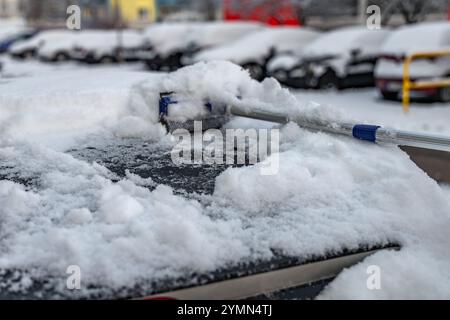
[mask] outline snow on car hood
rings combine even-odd
[[[196,98],[255,106],[294,113],[298,116],[340,118],[333,110],[299,101],[272,79],[261,84],[252,80],[246,72],[231,63],[216,62],[198,64],[168,75],[133,74],[120,72],[101,75],[75,73],[64,82],[59,74],[46,76],[45,90],[40,78],[17,79],[0,87],[7,88],[0,95],[0,176],[16,177],[15,182],[0,179],[0,218],[2,227],[0,269],[29,270],[13,288],[25,292],[34,284],[29,276],[65,278],[68,265],[79,265],[82,271],[84,292],[89,291],[87,284],[112,288],[130,287],[144,279],[155,281],[194,273],[210,272],[227,265],[249,260],[271,258],[275,251],[299,258],[357,248],[362,244],[370,245],[398,242],[405,247],[401,252],[375,255],[368,262],[347,271],[337,282],[324,293],[327,298],[346,297],[355,287],[368,297],[400,297],[414,295],[415,291],[398,289],[389,284],[378,292],[370,291],[358,282],[367,263],[382,265],[386,280],[392,274],[397,280],[425,279],[432,271],[435,282],[430,290],[421,290],[417,294],[433,297],[450,297],[449,281],[450,259],[447,227],[450,222],[449,196],[397,148],[377,146],[341,137],[306,131],[291,123],[281,130],[280,171],[276,176],[260,176],[259,165],[242,168],[230,168],[217,178],[214,194],[199,198],[185,197],[164,184],[149,189],[142,180],[130,175],[120,179],[100,165],[76,159],[60,147],[70,145],[65,141],[67,131],[88,140],[100,136],[138,137],[171,144],[157,129],[157,104],[160,90],[182,91]],[[431,269],[410,267],[429,262]],[[41,138],[47,131],[54,139]],[[64,280],[58,290],[65,292]],[[22,180],[35,182],[21,184]],[[7,282],[1,286],[11,288]]]

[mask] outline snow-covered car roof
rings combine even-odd
[[[192,43],[202,47],[206,47],[224,44],[242,37],[250,33],[262,30],[264,28],[261,24],[250,22],[210,22],[202,25],[202,28],[198,30],[198,32],[190,34],[187,40],[187,44]]]
[[[348,53],[352,50],[357,49],[361,50],[361,54],[378,54],[382,44],[389,35],[390,31],[385,29],[377,30],[370,30],[362,26],[351,26],[332,31],[324,35],[305,47],[303,54],[305,57],[309,57],[333,55],[340,55]]]
[[[388,37],[381,50],[382,53],[400,55],[409,54],[416,51],[424,51],[441,50],[446,48],[450,48],[450,22],[434,22],[432,23],[425,23],[409,26],[405,26],[400,28]]]
[[[57,41],[45,41],[39,49],[39,55],[42,56],[50,56],[58,51],[70,51],[76,44],[80,36],[80,33],[76,32],[74,32],[62,38],[57,39]]]
[[[230,44],[204,51],[195,56],[194,61],[228,60],[237,63],[242,63],[255,58],[267,55],[271,48],[275,48],[279,52],[299,52],[309,43],[318,37],[320,33],[312,30],[303,28],[281,27],[266,30],[251,34],[246,36]]]
[[[144,32],[144,41],[151,45],[158,53],[164,54],[172,51],[181,46],[186,40],[189,35],[198,31],[201,25],[200,23],[191,23],[187,22],[185,23],[162,23],[153,25],[147,28]]]
[[[191,45],[206,47],[216,46],[227,42],[232,41],[249,33],[260,30],[264,27],[258,23],[244,22],[216,22],[204,23],[195,22],[191,23],[164,23],[155,25],[148,28],[145,33],[146,40],[151,44],[158,53],[165,54],[172,52],[179,49],[184,49]]]

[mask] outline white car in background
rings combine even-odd
[[[148,29],[146,33],[147,43],[151,45],[152,50],[140,56],[146,61],[151,70],[159,70],[172,71],[191,63],[191,57],[197,52],[225,44],[233,41],[248,34],[261,30],[263,27],[261,24],[248,22],[212,22],[208,23],[200,23],[164,24],[157,25]]]
[[[61,62],[70,60],[70,56],[72,51],[76,45],[81,36],[81,32],[72,32],[66,36],[61,38],[56,41],[47,41],[40,46],[38,52],[37,50],[37,55],[40,60],[50,62]]]
[[[385,99],[394,100],[401,98],[403,82],[403,69],[406,56],[416,52],[450,51],[450,22],[434,22],[402,27],[392,34],[387,40],[381,50],[381,55],[375,71],[376,83],[381,94]],[[410,70],[410,76],[412,81],[437,79],[450,76],[450,56],[447,57],[416,60],[411,63]],[[440,88],[436,86],[425,89],[411,91],[411,97],[416,99],[446,101],[450,101],[450,87],[446,87]]]
[[[288,86],[299,88],[321,89],[332,88],[365,87],[374,85],[374,70],[382,45],[390,33],[390,30],[371,30],[361,26],[351,26],[328,32],[305,47],[299,55],[280,55],[269,63],[269,74]]]
[[[90,30],[81,32],[70,55],[71,59],[87,63],[111,63],[123,61],[130,61],[136,59],[135,55],[142,44],[143,36],[141,32],[134,30]]]
[[[11,56],[15,58],[24,59],[35,57],[39,54],[39,52],[45,45],[49,45],[49,46],[58,44],[58,43],[70,41],[69,39],[73,39],[76,35],[76,32],[67,30],[50,30],[48,31],[43,31],[39,33],[35,36],[27,40],[21,41],[12,45],[8,51]]]
[[[192,62],[219,60],[227,60],[242,66],[243,68],[248,69],[251,75],[254,79],[261,80],[265,78],[267,74],[267,63],[277,54],[284,54],[289,53],[294,54],[302,51],[307,44],[319,37],[320,33],[306,28],[286,27],[279,27],[275,28],[270,28],[248,35],[237,40],[219,47],[208,50],[201,51],[192,58]]]
[[[162,69],[162,65],[165,59],[170,53],[176,49],[178,45],[184,41],[190,33],[194,32],[198,29],[199,23],[184,22],[182,23],[161,23],[155,24],[145,29],[143,37],[144,37],[141,47],[137,54],[138,58],[146,63],[149,69],[156,71]]]

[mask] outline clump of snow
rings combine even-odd
[[[70,211],[67,215],[66,220],[69,225],[79,225],[86,224],[92,221],[92,214],[90,210],[86,208],[81,208],[77,209],[74,209]]]
[[[199,62],[192,66],[186,67],[164,78],[161,84],[162,92],[174,92],[174,99],[180,103],[170,106],[169,117],[181,121],[189,119],[195,119],[204,115],[206,110],[202,102],[211,102],[215,105],[234,105],[246,109],[257,109],[285,113],[294,116],[305,116],[313,119],[317,117],[336,120],[343,118],[339,113],[312,103],[300,103],[288,90],[284,88],[273,78],[267,78],[261,83],[250,78],[248,71],[230,62],[223,61]]]

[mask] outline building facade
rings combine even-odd
[[[72,5],[78,5],[81,10],[81,22],[82,28],[112,28],[120,26],[138,27],[153,23],[157,18],[157,9],[156,0],[25,0],[25,15],[30,25],[40,28],[61,28],[66,25],[67,13],[67,8]]]
[[[155,22],[157,18],[157,6],[155,0],[110,0],[109,6],[116,14],[123,23],[127,25],[134,26],[139,26],[144,25]]]
[[[22,18],[23,16],[24,4],[22,0],[0,0],[0,18]]]

